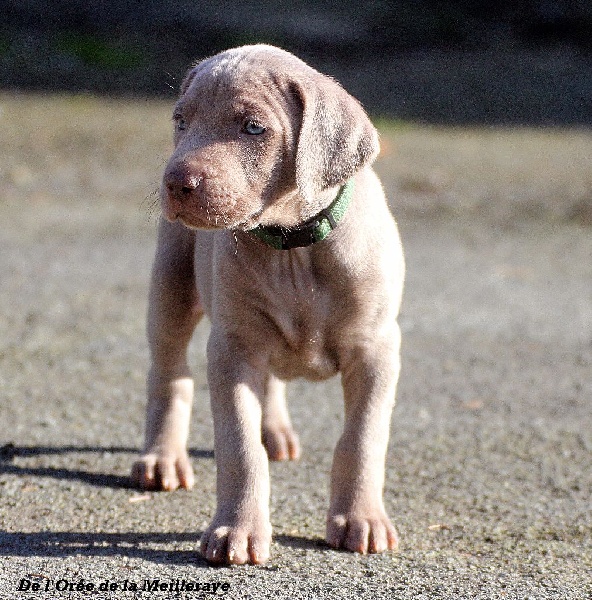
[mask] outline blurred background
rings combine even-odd
[[[258,42],[276,44],[296,53],[316,67],[338,78],[374,114],[427,123],[476,124],[585,125],[592,123],[592,3],[586,0],[452,0],[444,3],[436,0],[306,1],[230,1],[206,2],[202,0],[105,0],[90,2],[79,0],[1,0],[0,5],[0,85],[1,89],[86,91],[122,95],[173,96],[186,68],[195,60],[236,45]]]

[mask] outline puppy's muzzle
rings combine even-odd
[[[190,165],[184,162],[181,162],[167,168],[163,178],[163,186],[164,190],[163,199],[163,213],[168,220],[174,221],[181,217],[194,206],[196,201],[195,194],[200,185],[203,181],[203,175],[199,173]]]

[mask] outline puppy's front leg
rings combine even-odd
[[[172,223],[160,220],[156,255],[153,267],[150,292],[148,319],[148,337],[152,363],[148,378],[148,401],[146,417],[145,448],[142,456],[132,467],[132,479],[140,488],[172,490],[180,486],[186,488],[193,487],[194,477],[186,449],[193,396],[193,382],[187,362],[187,348],[195,327],[203,312],[196,289],[194,270],[194,233],[179,223]]]
[[[215,437],[215,454],[217,469],[217,509],[213,521],[203,535],[201,542],[201,552],[207,560],[214,563],[263,563],[269,557],[271,537],[269,510],[270,485],[267,455],[261,440],[262,413],[260,400],[265,392],[266,377],[262,369],[241,355],[242,349],[214,325],[208,343],[208,372]]]
[[[397,548],[397,534],[385,511],[382,498],[385,463],[391,414],[395,399],[396,386],[399,372],[399,356],[400,334],[397,326],[395,331],[382,341],[371,341],[349,353],[342,368],[342,378],[345,400],[345,422],[344,431],[336,447],[332,471],[330,508],[327,521],[327,541],[332,546],[362,553],[374,553]]]

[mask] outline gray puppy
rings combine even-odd
[[[386,203],[380,183],[370,166],[378,151],[377,133],[359,104],[335,82],[283,50],[261,44],[229,50],[197,64],[187,74],[174,110],[175,148],[164,173],[161,196],[162,212],[149,301],[148,332],[152,361],[149,377],[145,452],[131,470],[134,481],[144,489],[190,488],[194,481],[186,447],[194,387],[185,354],[195,326],[205,312],[212,324],[207,350],[217,469],[217,512],[201,540],[201,552],[212,563],[262,563],[269,557],[271,537],[268,460],[298,459],[300,451],[298,438],[292,427],[285,402],[285,381],[298,377],[321,381],[341,371],[345,405],[345,425],[334,454],[326,538],[331,546],[364,553],[396,548],[397,535],[385,512],[382,496],[389,427],[399,370],[400,333],[396,320],[402,295],[404,263],[398,231]]]

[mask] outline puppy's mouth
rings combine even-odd
[[[202,219],[193,215],[190,216],[182,214],[178,214],[171,220],[180,222],[185,226],[191,229],[212,230],[225,229],[229,229],[221,219],[222,218],[214,217],[206,219]]]
[[[247,231],[254,228],[259,224],[259,219],[263,209],[259,209],[246,218],[239,219],[233,219],[226,215],[220,215],[211,213],[204,216],[197,214],[182,211],[172,214],[166,214],[166,219],[172,222],[178,221],[188,228],[198,230],[230,230]]]
[[[258,226],[261,215],[263,211],[263,206],[246,219],[237,223],[232,227],[229,228],[245,232],[253,229]]]
[[[161,206],[164,217],[171,222],[179,222],[191,229],[220,230],[234,230],[247,231],[257,226],[264,208],[257,205],[255,210],[248,211],[254,208],[252,200],[239,196],[230,195],[219,197],[215,193],[213,198],[204,191],[199,195],[193,192],[189,193],[172,193],[163,186],[161,198]]]

